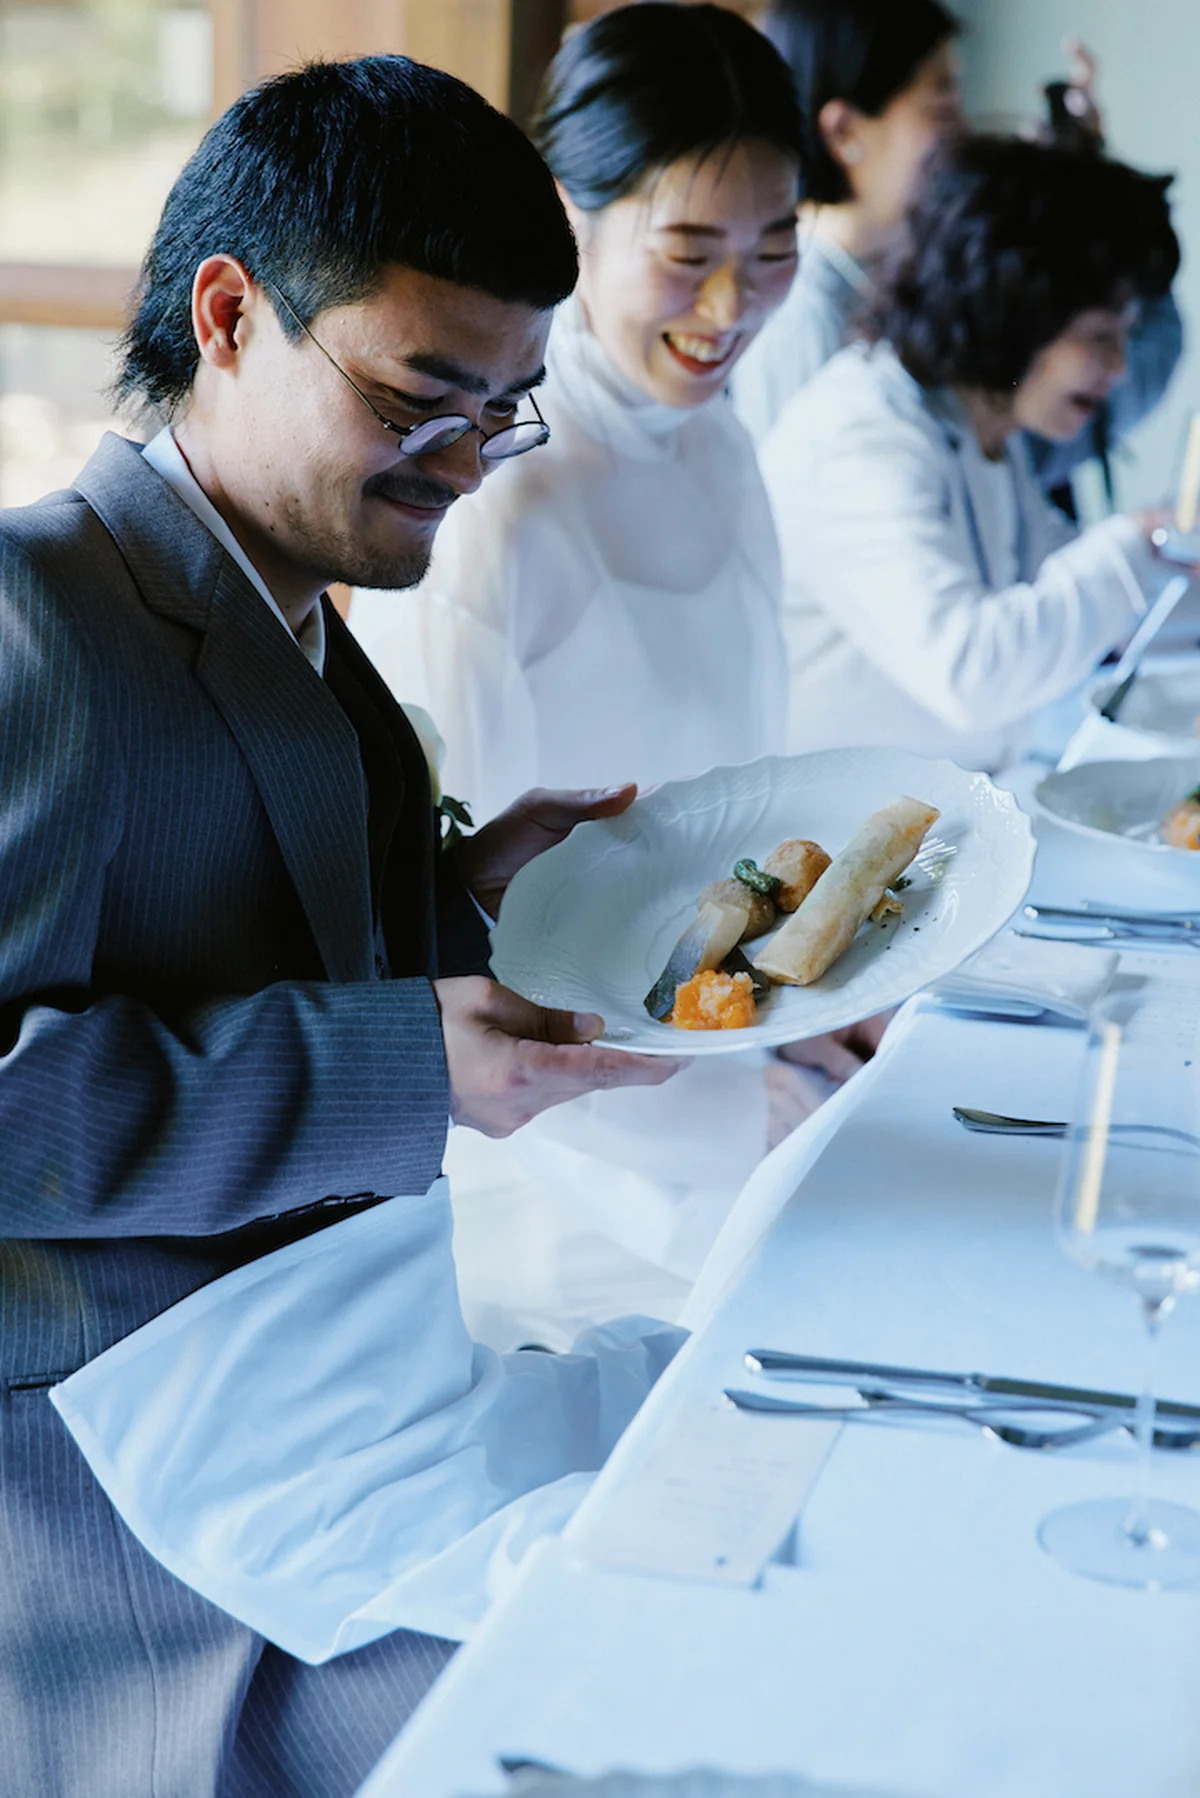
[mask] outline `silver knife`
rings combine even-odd
[[[961,1394],[983,1394],[1000,1398],[1024,1398],[1076,1408],[1133,1411],[1138,1399],[1132,1395],[974,1373],[960,1373],[806,1356],[758,1348],[747,1351],[744,1358],[748,1370],[772,1378],[855,1386],[863,1382],[905,1386],[930,1387]],[[1156,1401],[1156,1412],[1162,1415],[1200,1420],[1200,1405],[1161,1399]]]
[[[1114,687],[1105,703],[1099,709],[1099,715],[1110,723],[1115,723],[1133,685],[1145,652],[1189,588],[1191,575],[1177,575],[1170,579],[1142,619],[1112,673]]]
[[[1119,925],[1150,933],[1166,932],[1172,934],[1182,931],[1200,934],[1200,920],[1192,914],[1158,914],[1126,911],[1087,904],[1074,908],[1027,904],[1023,909],[1023,916],[1031,921],[1044,922],[1064,921],[1098,925]]]

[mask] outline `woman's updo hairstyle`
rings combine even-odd
[[[1093,309],[1120,310],[1132,301],[1166,294],[1179,267],[1180,253],[1166,196],[1172,177],[1150,176],[1101,155],[1009,137],[980,135],[945,144],[935,153],[907,217],[906,244],[880,282],[870,335],[888,339],[908,372],[925,387],[959,386],[995,394],[1012,393],[1042,351],[1081,313]]]
[[[924,61],[961,31],[961,23],[937,0],[771,0],[763,19],[763,30],[791,69],[806,127],[807,199],[824,204],[839,204],[853,197],[846,173],[829,151],[820,128],[819,113],[830,100],[846,101],[868,117],[878,117],[915,79]]]
[[[569,37],[548,72],[533,129],[534,142],[575,206],[594,212],[637,190],[645,180],[683,158],[711,154],[742,140],[759,140],[802,166],[806,132],[788,69],[766,38],[736,14],[713,4],[684,5],[646,0],[599,16]]]

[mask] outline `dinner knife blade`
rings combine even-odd
[[[1181,931],[1200,934],[1200,923],[1190,914],[1145,913],[1092,906],[1075,908],[1040,905],[1029,903],[1023,909],[1023,915],[1033,922],[1054,922],[1063,921],[1100,926],[1119,925],[1150,934],[1175,934]]]
[[[768,1378],[791,1379],[819,1383],[857,1385],[861,1383],[939,1388],[960,1393],[979,1393],[1000,1398],[1024,1398],[1076,1408],[1132,1411],[1138,1402],[1134,1395],[975,1373],[958,1373],[790,1354],[786,1352],[755,1348],[745,1352],[746,1368]],[[1200,1420],[1200,1405],[1161,1399],[1156,1401],[1157,1413]]]

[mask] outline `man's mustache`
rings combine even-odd
[[[445,509],[459,497],[454,489],[415,473],[406,475],[389,472],[373,476],[365,484],[363,491],[366,496],[379,496],[399,503],[432,509]]]

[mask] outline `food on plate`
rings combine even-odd
[[[928,830],[940,815],[938,809],[904,796],[871,815],[847,847],[824,872],[798,909],[754,958],[754,965],[773,982],[808,986],[821,977],[850,944],[863,922],[870,918],[891,887],[915,857]]]
[[[831,862],[830,856],[815,842],[795,839],[781,844],[764,863],[765,872],[776,877],[780,883],[773,900],[780,911],[791,914],[797,910]]]
[[[768,894],[755,890],[736,877],[713,882],[701,892],[698,903],[701,908],[708,904],[736,906],[746,912],[746,922],[739,940],[749,940],[764,934],[773,927],[777,915],[775,902]]]
[[[731,973],[709,969],[701,971],[678,987],[669,1022],[679,1028],[691,1030],[708,1030],[742,1028],[752,1025],[757,1019],[753,980],[748,972]]]
[[[745,932],[750,907],[748,903],[727,904],[718,902],[703,903],[698,913],[675,944],[664,970],[643,1002],[653,1018],[668,1021],[674,1005],[678,988],[700,973],[717,969]]]
[[[904,912],[894,890],[910,884],[902,876],[939,812],[911,798],[901,798],[871,816],[835,862],[816,842],[793,838],[779,845],[761,868],[748,856],[735,863],[733,877],[712,882],[699,895],[697,915],[675,944],[664,970],[643,1002],[653,1018],[689,1029],[742,1028],[756,1021],[756,1000],[766,997],[770,983],[807,985],[819,978],[846,948],[866,919],[883,926]],[[767,933],[782,913],[787,921],[751,962],[736,945]]]
[[[1173,847],[1193,851],[1200,850],[1200,788],[1197,788],[1169,810],[1161,821],[1160,833],[1164,842]]]

